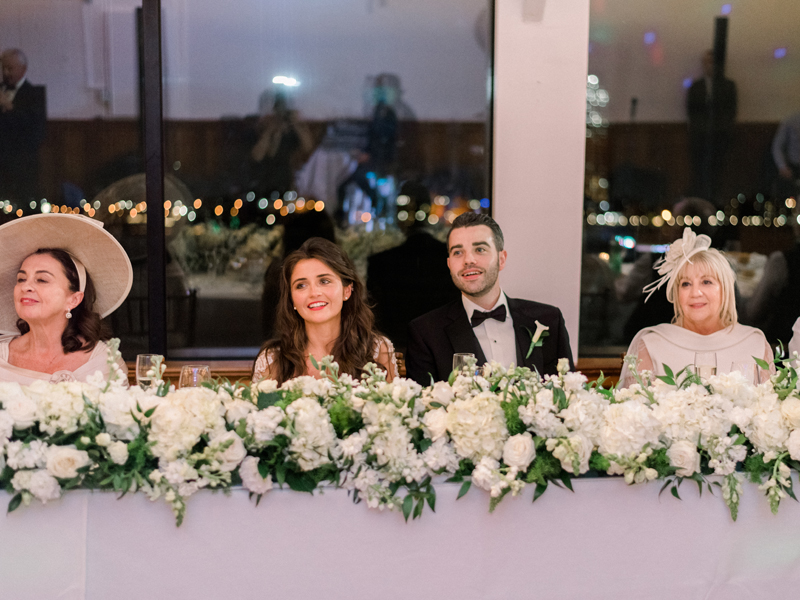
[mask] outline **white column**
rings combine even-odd
[[[577,360],[581,258],[585,136],[585,101],[588,53],[589,0],[496,0],[494,154],[493,177],[493,215],[504,231],[508,259],[502,278],[503,288],[512,296],[558,305],[565,317],[574,355]]]

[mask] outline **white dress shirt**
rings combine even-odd
[[[9,101],[13,102],[13,101],[20,86],[26,81],[26,77],[24,75],[17,83],[16,87],[12,90],[6,89],[3,90],[5,94]]]
[[[506,308],[506,320],[502,322],[492,319],[487,319],[477,327],[473,327],[473,331],[482,349],[487,361],[495,361],[507,368],[512,364],[516,364],[517,358],[515,333],[506,295],[501,291],[499,298],[495,305],[488,310],[493,310],[503,304]],[[474,311],[489,312],[462,295],[462,302],[468,318],[471,320]]]

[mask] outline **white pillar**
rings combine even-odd
[[[508,295],[558,305],[565,317],[574,355],[577,360],[581,260],[585,138],[585,107],[588,52],[589,0],[496,0],[494,149],[493,182],[493,215],[503,229],[509,257],[501,280]]]

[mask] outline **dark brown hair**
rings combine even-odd
[[[65,353],[80,351],[90,351],[94,349],[98,341],[110,339],[110,333],[107,326],[94,310],[94,304],[96,300],[96,292],[90,276],[87,271],[86,276],[86,284],[82,301],[76,307],[71,310],[72,318],[67,321],[67,325],[62,335],[61,342]],[[49,255],[59,262],[68,281],[70,292],[74,293],[79,291],[79,278],[77,269],[69,253],[61,249],[47,248],[40,248],[33,255]],[[19,319],[16,326],[22,334],[30,332],[30,326],[23,319]]]
[[[504,249],[504,237],[501,228],[493,218],[486,214],[468,211],[461,214],[453,221],[450,231],[448,233],[447,240],[448,254],[450,249],[449,244],[450,233],[455,229],[479,226],[483,225],[489,227],[492,233],[496,250],[499,252]]]
[[[275,331],[276,337],[266,342],[261,351],[274,355],[276,370],[274,374],[279,384],[306,373],[305,351],[308,343],[304,319],[294,310],[291,294],[291,276],[297,264],[302,260],[316,259],[326,264],[342,281],[344,288],[352,284],[352,292],[348,300],[344,302],[341,314],[341,327],[340,334],[333,347],[332,354],[339,367],[339,373],[346,373],[359,378],[366,363],[375,362],[375,349],[381,336],[374,328],[374,315],[366,300],[365,288],[348,256],[334,243],[318,237],[308,239],[299,249],[286,256],[281,274],[280,289]]]

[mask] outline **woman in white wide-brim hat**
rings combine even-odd
[[[656,375],[665,375],[665,365],[676,374],[685,367],[694,365],[696,353],[714,353],[716,361],[716,373],[721,374],[744,369],[748,379],[756,383],[756,366],[754,357],[773,363],[773,353],[762,331],[739,323],[735,302],[735,275],[730,264],[722,253],[710,247],[711,239],[705,235],[697,235],[687,227],[682,237],[671,245],[664,258],[653,266],[662,277],[643,289],[649,294],[666,284],[668,300],[674,305],[675,315],[672,322],[644,328],[633,339],[626,354],[637,357],[637,371],[647,370]],[[622,386],[628,387],[637,380],[626,362],[621,373]],[[769,372],[758,369],[758,381],[765,381],[769,376]]]
[[[102,223],[80,215],[62,214],[41,214],[18,219],[0,226],[0,381],[11,381],[26,385],[38,380],[51,381],[82,381],[99,370],[108,375],[108,347],[104,342],[111,336],[102,320],[124,301],[132,285],[132,267],[124,248],[103,228]],[[119,361],[124,373],[126,364]]]

